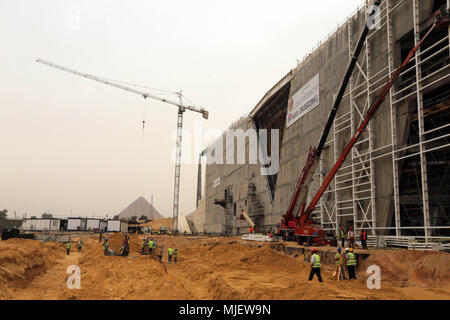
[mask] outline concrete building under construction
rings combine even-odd
[[[433,32],[401,75],[339,170],[318,204],[312,216],[326,231],[335,232],[342,226],[353,226],[356,232],[363,226],[371,235],[434,237],[450,237],[450,110],[449,29],[445,27]],[[279,129],[279,170],[273,175],[261,175],[261,164],[249,164],[247,151],[246,164],[207,164],[205,178],[199,180],[198,209],[186,217],[192,229],[198,232],[233,235],[247,233],[248,223],[241,218],[241,209],[245,209],[261,231],[276,230],[289,204],[293,191],[306,160],[310,146],[316,146],[354,48],[367,19],[368,3],[354,13],[269,90],[250,113],[233,124],[230,129],[262,129]],[[362,121],[374,98],[409,52],[433,23],[435,11],[449,3],[445,0],[382,0],[380,7],[378,25],[370,31],[334,122],[308,195],[308,200],[313,196]],[[227,141],[225,132],[222,137],[224,163],[232,149],[237,153],[239,147],[236,141]],[[313,97],[306,109],[296,107]],[[268,133],[268,144],[261,149],[270,150],[272,142]],[[246,150],[254,141],[250,138],[245,141]]]

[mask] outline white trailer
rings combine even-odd
[[[112,220],[112,219],[107,221],[107,232],[121,232],[121,221],[119,220]]]
[[[61,224],[61,220],[59,219],[50,219],[49,224],[49,230],[52,231],[59,231],[60,229]]]
[[[58,231],[60,228],[60,220],[58,219],[24,219],[22,223],[22,229],[25,231]]]
[[[82,227],[82,218],[68,218],[67,230],[70,231],[77,231],[83,230]]]
[[[86,222],[86,230],[90,230],[90,231],[98,229],[100,229],[100,219],[92,219],[88,218]]]

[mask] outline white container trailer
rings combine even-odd
[[[58,219],[24,219],[22,223],[22,229],[25,231],[58,231],[60,228],[60,220]]]
[[[100,229],[100,219],[92,219],[88,218],[86,222],[86,230],[90,230],[90,231],[98,229]]]
[[[108,220],[107,223],[107,232],[124,232],[123,229],[123,225],[124,223],[119,220]],[[126,228],[128,228],[128,224],[126,224]]]
[[[60,229],[61,224],[61,220],[57,219],[51,219],[49,222],[49,230],[52,231],[59,231]]]
[[[82,230],[82,219],[80,218],[68,218],[67,230],[70,231]]]

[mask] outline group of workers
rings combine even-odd
[[[346,235],[345,231],[345,227],[341,227],[339,234],[339,237],[341,241],[342,245],[342,247],[345,247],[345,242],[347,239],[347,244],[349,248],[354,248],[355,244],[355,234],[352,227],[350,227]],[[360,234],[359,234],[362,247],[362,249],[367,250],[367,233],[362,227],[360,230]]]
[[[336,274],[339,280],[339,275],[341,275],[343,280],[346,280],[345,271],[345,266],[347,269],[348,279],[356,279],[356,272],[357,260],[352,248],[346,248],[344,253],[341,247],[337,247],[337,252],[335,256]],[[315,248],[310,251],[312,252],[310,266],[311,264],[311,269],[310,274],[308,280],[311,281],[316,274],[319,282],[323,282],[321,275],[321,269],[320,256]]]
[[[68,256],[70,253],[71,247],[71,243],[70,238],[69,240],[66,244],[66,250]],[[78,243],[77,251],[80,252],[82,248],[83,244],[82,240],[80,239]]]
[[[141,249],[141,253],[145,255],[146,248],[148,248],[148,254],[152,255],[155,251],[157,246],[157,241],[152,238],[147,237],[142,239]],[[171,263],[172,259],[172,257],[175,263],[177,262],[178,250],[177,248],[174,249],[170,247],[168,249],[168,262]],[[160,259],[162,259],[162,252],[160,255]]]

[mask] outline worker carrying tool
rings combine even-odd
[[[366,250],[367,250],[367,235],[366,231],[362,228],[361,227],[360,234],[360,239],[362,246],[363,249]]]
[[[353,248],[346,248],[346,253],[345,262],[346,264],[349,277],[349,279],[356,279],[356,265],[357,263],[356,258],[353,252]]]
[[[354,228],[350,227],[348,233],[347,237],[348,239],[348,245],[350,248],[354,248],[354,239],[355,241],[353,229]]]
[[[173,252],[173,248],[169,247],[168,250],[168,262],[171,263]]]
[[[341,276],[343,280],[346,280],[345,274],[344,261],[345,258],[342,252],[341,247],[337,247],[337,252],[335,256],[335,260],[336,270],[335,272],[337,277],[337,280],[338,282]]]
[[[340,234],[340,238],[342,243],[342,247],[346,246],[345,245],[346,236],[345,235],[345,231],[344,227],[341,227]]]
[[[174,255],[174,263],[177,263],[177,260],[178,252],[177,248],[175,248]]]
[[[70,240],[69,240],[66,245],[67,256],[68,255],[70,254],[71,244]]]
[[[83,244],[82,240],[79,240],[78,245],[77,251],[80,252],[82,249]]]
[[[320,257],[316,252],[318,251],[314,248],[310,251],[312,252],[311,261],[311,269],[308,281],[312,281],[314,275],[317,275],[319,282],[323,282],[322,279],[321,274],[321,270]]]
[[[153,253],[153,248],[155,244],[152,238],[151,238],[149,242],[148,241],[149,254],[152,255]]]

